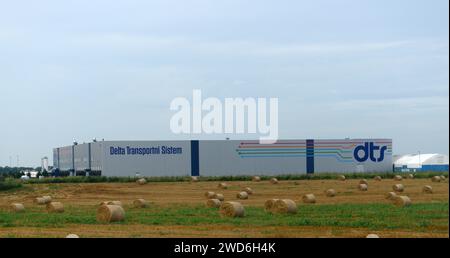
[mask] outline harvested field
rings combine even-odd
[[[150,182],[144,185],[134,183],[46,184],[27,185],[17,190],[0,193],[0,237],[65,237],[69,232],[84,237],[365,237],[371,232],[383,237],[448,237],[448,182],[435,183],[428,179],[418,179],[404,180],[405,191],[401,195],[409,196],[413,203],[410,207],[397,207],[385,198],[385,194],[392,191],[392,180],[375,181],[368,178],[370,188],[366,193],[358,190],[359,179],[349,179],[345,181],[333,180],[306,180],[294,181],[284,180],[275,185],[268,181],[254,182],[228,181],[229,188],[220,190],[227,201],[238,201],[235,194],[248,186],[255,191],[251,198],[242,203],[245,208],[245,218],[233,218],[221,217],[216,209],[205,207],[204,192],[217,190],[217,182],[178,182],[158,183]],[[106,200],[120,200],[127,214],[125,221],[108,224],[100,224],[95,220],[98,204]],[[274,199],[291,199],[298,204],[298,213],[289,215],[266,213],[264,209],[265,200]],[[60,214],[50,214],[45,211],[45,206],[34,204],[34,198],[46,195],[50,196],[64,204],[65,212]],[[10,203],[23,203],[27,208],[25,213],[10,213]],[[138,198],[152,200],[147,208],[134,208],[132,202]],[[302,195],[313,193],[316,198],[316,205],[307,205],[302,203]],[[335,189],[339,194],[332,198],[327,197],[324,191],[331,188]],[[432,185],[434,194],[425,194],[421,191],[424,185]]]

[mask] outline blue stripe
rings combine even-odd
[[[314,140],[307,140],[307,150],[306,148],[307,155],[306,162],[307,170],[307,174],[313,174],[314,172]]]
[[[441,172],[449,171],[449,165],[422,165],[422,167],[417,170],[420,171],[443,171]]]
[[[191,176],[198,176],[200,175],[199,166],[199,141],[197,140],[192,140],[191,143]]]

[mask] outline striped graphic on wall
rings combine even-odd
[[[279,141],[273,144],[260,144],[259,141],[245,141],[241,142],[236,150],[237,154],[242,158],[265,158],[290,157],[295,158],[302,157],[306,158],[306,166],[307,173],[314,173],[315,158],[332,158],[341,163],[355,163],[354,152],[356,147],[364,144],[369,141],[380,146],[386,146],[386,154],[391,155],[392,153],[392,141],[388,140],[380,140],[372,139],[368,140],[364,139],[350,139],[348,140],[292,140],[294,141],[287,140]]]
[[[254,158],[277,157],[307,157],[307,144],[305,140],[298,141],[280,141],[273,144],[260,144],[259,141],[249,141],[241,142],[236,151],[241,158]],[[353,162],[353,151],[356,146],[363,144],[366,140],[341,140],[343,141],[335,140],[331,141],[325,140],[314,140],[314,157],[329,157],[334,158],[340,162]],[[392,141],[375,140],[374,143],[379,145],[383,145],[387,146],[386,154],[392,154]]]
[[[306,157],[306,140],[301,140],[299,141],[279,141],[273,144],[260,144],[259,141],[249,141],[241,142],[238,148],[236,151],[241,158],[254,158],[277,157]]]

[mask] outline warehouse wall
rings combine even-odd
[[[63,147],[59,148],[59,168],[63,171],[68,171],[73,169],[73,150],[72,146],[65,146],[67,147]]]
[[[314,145],[315,173],[325,172],[383,172],[392,171],[392,140],[388,139],[353,139],[349,140],[315,140]],[[367,160],[363,162],[358,162],[355,158],[355,148],[359,149],[358,153],[361,158],[364,158],[365,154],[367,155]],[[370,143],[373,143],[373,148],[379,148],[381,149],[371,151],[370,146]],[[376,162],[371,160],[371,152],[373,157],[376,158]],[[384,151],[380,150],[384,147],[386,147]],[[367,150],[365,147],[367,143]]]
[[[92,171],[102,171],[102,175],[109,176],[135,176],[139,174],[143,176],[187,176],[191,175],[210,176],[233,175],[254,175],[307,174],[330,172],[387,172],[392,171],[392,141],[388,139],[353,139],[349,140],[281,140],[274,144],[261,144],[257,141],[223,141],[123,141],[106,141],[91,143],[89,152],[89,145],[85,144],[74,146],[75,154],[75,166],[77,171],[88,169],[90,164]],[[59,168],[64,171],[72,169],[72,146],[59,148]],[[91,157],[89,165],[89,153]]]
[[[89,144],[84,143],[86,144],[79,144],[74,146],[74,151],[75,171],[84,171],[88,169],[90,169],[89,164]]]
[[[59,148],[54,148],[53,151],[53,166],[54,168],[58,168],[60,167],[59,160]]]
[[[299,173],[306,173],[306,140],[296,141],[292,147],[292,141],[281,141],[276,144],[266,145],[262,145],[257,141],[237,141],[231,140],[229,141],[200,141],[199,145],[200,175],[205,176],[234,175],[273,175]],[[301,149],[294,148],[299,145]]]
[[[191,175],[191,164],[190,141],[109,141],[107,142],[101,142],[103,150],[103,170],[102,175],[109,176],[135,176],[137,172],[142,176],[186,176]],[[159,154],[155,151],[148,153],[136,153],[128,152],[128,147],[133,150],[159,150]],[[164,153],[164,149],[171,149],[169,148],[181,149],[181,153]],[[124,152],[119,151],[123,148]]]
[[[388,139],[356,139],[352,140],[281,140],[274,144],[261,144],[257,141],[200,141],[200,175],[210,176],[219,175],[246,175],[253,174],[264,175],[322,173],[327,172],[381,172],[392,171],[392,141]],[[357,146],[358,154],[363,160],[367,155],[367,160],[359,163],[354,157]],[[370,160],[372,155],[375,161]]]
[[[93,142],[95,143],[91,143],[91,170],[94,171],[102,171],[103,169],[103,159],[104,155],[103,150],[103,146],[102,142]]]

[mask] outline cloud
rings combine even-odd
[[[262,55],[276,56],[283,55],[296,55],[315,54],[319,55],[328,54],[340,54],[347,53],[364,52],[368,52],[384,50],[388,49],[404,47],[411,44],[411,41],[394,41],[392,42],[385,42],[363,43],[335,44],[300,44],[292,45],[272,46],[257,48],[255,52]]]
[[[433,39],[419,40],[409,40],[378,42],[369,42],[329,43],[300,43],[280,44],[257,41],[232,40],[228,41],[214,41],[202,40],[197,38],[175,37],[159,37],[140,35],[113,33],[114,34],[91,35],[79,35],[69,40],[71,45],[83,49],[97,49],[101,51],[129,51],[129,53],[142,53],[146,51],[187,52],[195,53],[203,55],[208,54],[238,55],[272,57],[281,56],[305,55],[348,54],[362,52],[371,52],[403,48],[418,48],[431,47],[444,49],[449,46],[447,41]]]
[[[424,112],[428,112],[433,111],[438,112],[444,116],[444,114],[449,112],[448,108],[449,104],[449,100],[448,96],[433,96],[431,97],[404,97],[390,98],[370,99],[360,100],[362,99],[357,99],[346,101],[338,101],[333,104],[333,108],[343,111],[350,110],[359,110],[363,109],[365,110],[369,109],[376,110],[386,110],[394,112],[402,112],[406,111],[410,113],[417,111]]]

